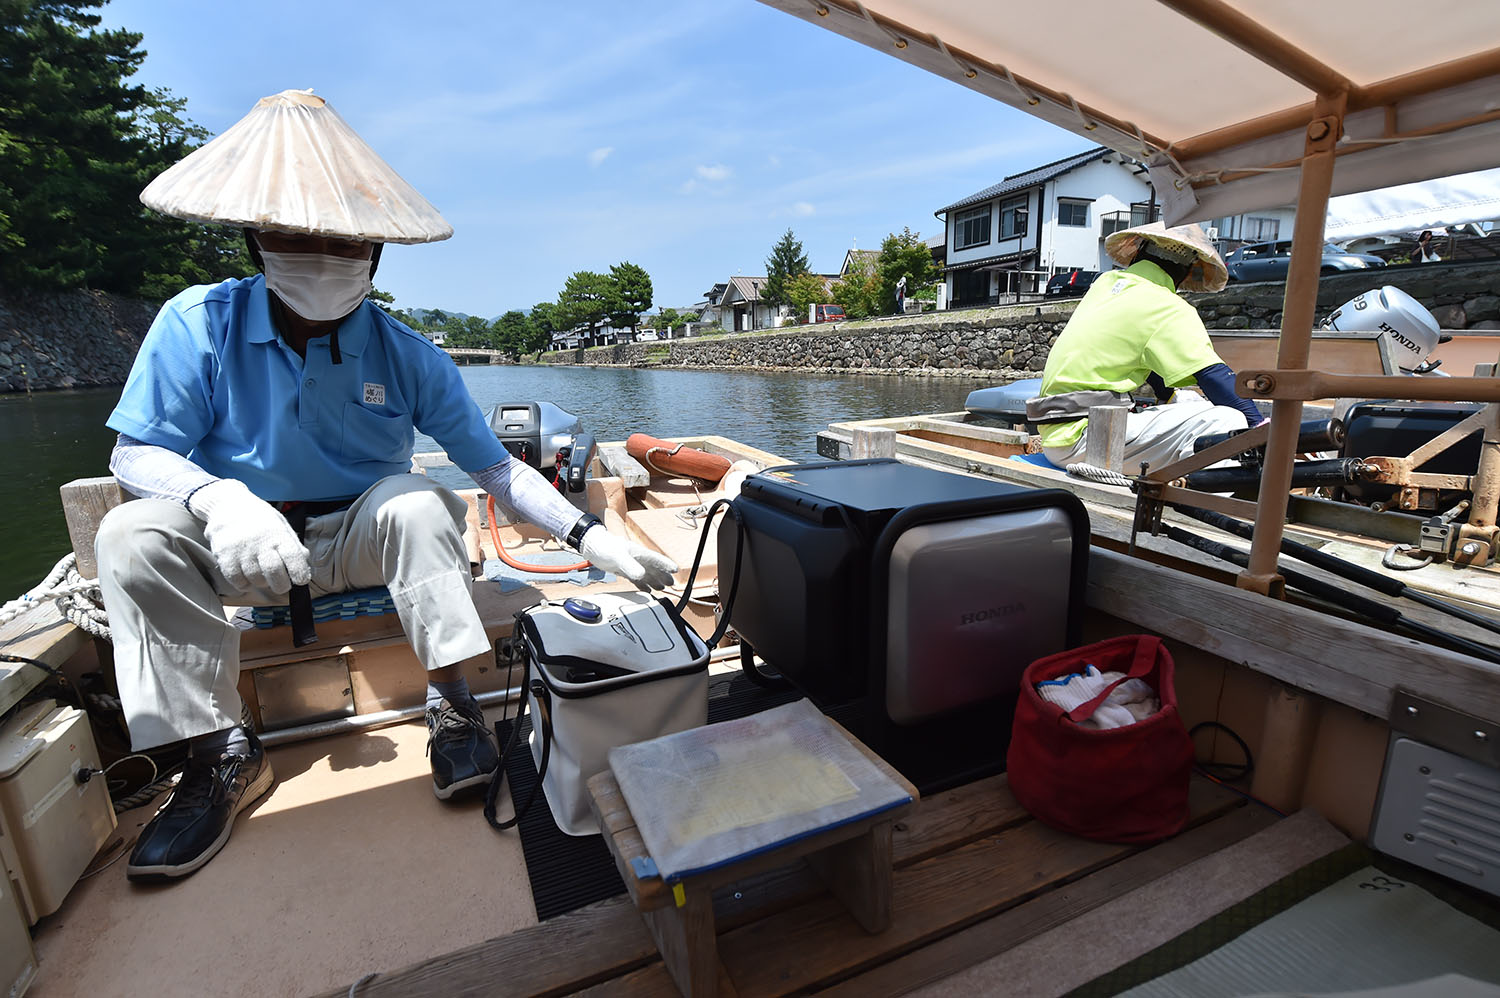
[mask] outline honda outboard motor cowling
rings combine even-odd
[[[583,431],[581,419],[550,402],[500,403],[487,414],[488,424],[498,439],[514,457],[546,474],[554,475],[558,489],[576,493],[584,490],[588,467],[596,452],[595,437]]]

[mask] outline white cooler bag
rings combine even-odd
[[[589,803],[586,780],[608,768],[608,750],[707,724],[708,648],[668,601],[632,592],[546,601],[517,615],[516,635],[523,642],[527,663],[527,702],[532,713],[531,751],[552,816],[560,829],[575,837],[599,833]],[[486,813],[493,823],[494,800],[505,767],[492,783]],[[505,827],[514,822],[530,803],[529,799]],[[512,736],[505,755],[517,747]]]

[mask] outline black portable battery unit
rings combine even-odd
[[[1033,660],[1077,644],[1089,543],[1088,515],[1078,498],[1063,490],[1026,488],[882,459],[797,465],[771,469],[749,477],[717,533],[721,594],[740,572],[729,617],[736,632],[765,662],[822,708],[853,726],[859,736],[926,790],[1002,767],[1013,706],[1023,669]]]
[[[1425,402],[1379,400],[1362,402],[1350,407],[1344,419],[1346,434],[1341,456],[1363,458],[1380,456],[1393,457],[1405,456],[1481,409],[1482,403],[1458,402]],[[1476,431],[1415,469],[1422,473],[1472,476],[1477,473],[1483,432]],[[1390,501],[1398,491],[1396,486],[1374,483],[1353,483],[1343,487],[1344,498],[1365,504]],[[1464,497],[1459,491],[1437,493],[1435,505],[1426,511],[1444,511]]]

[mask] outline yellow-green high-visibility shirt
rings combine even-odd
[[[1195,308],[1176,294],[1172,280],[1157,264],[1142,260],[1125,269],[1102,274],[1085,294],[1050,352],[1043,372],[1041,396],[1056,395],[1075,391],[1104,389],[1129,394],[1144,384],[1151,371],[1159,374],[1167,385],[1174,388],[1193,383],[1195,373],[1221,361]],[[1044,425],[1039,429],[1044,447],[1073,447],[1083,435],[1088,420],[1082,419]]]

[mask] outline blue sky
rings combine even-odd
[[[376,282],[404,308],[443,308],[487,316],[555,298],[569,274],[631,260],[652,274],[657,306],[686,306],[727,276],[763,274],[771,246],[789,226],[802,241],[814,271],[834,272],[849,247],[876,248],[886,234],[906,226],[928,237],[939,230],[932,211],[1015,173],[1088,148],[1080,138],[752,0],[534,3],[413,3],[408,0],[261,0],[230,15],[208,17],[200,0],[114,0],[101,11],[106,25],[140,31],[148,55],[136,80],[188,99],[189,117],[217,134],[242,117],[259,97],[288,88],[313,88],[449,220],[456,235],[441,244],[389,247]]]

